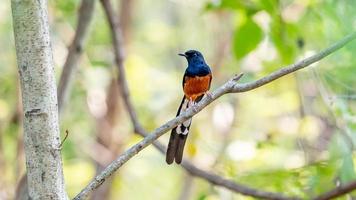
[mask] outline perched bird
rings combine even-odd
[[[184,96],[180,105],[176,116],[190,107],[201,100],[205,94],[212,96],[209,92],[212,76],[210,68],[206,63],[203,56],[199,51],[194,50],[190,50],[182,54],[177,54],[186,58],[188,62],[188,66],[183,77],[182,86],[183,86]],[[191,124],[192,119],[188,119],[188,120],[179,125],[173,129],[172,129],[166,154],[166,162],[171,165],[175,159],[176,164],[181,164],[183,153],[184,147],[189,131]]]

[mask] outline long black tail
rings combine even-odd
[[[191,122],[192,119],[188,119],[188,120],[179,125],[173,129],[172,129],[169,141],[168,148],[166,154],[166,161],[168,164],[172,164],[175,159],[176,164],[180,164],[182,160],[184,149],[185,143],[188,135]],[[187,109],[189,104],[189,100],[184,97],[183,98],[179,108],[176,116],[178,116],[179,115],[181,111],[183,111]]]

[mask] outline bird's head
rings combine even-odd
[[[190,50],[186,51],[184,54],[182,53],[177,54],[184,57],[187,59],[188,63],[203,63],[205,62],[204,59],[203,55],[198,51],[196,50]]]

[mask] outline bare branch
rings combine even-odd
[[[232,92],[243,92],[251,90],[257,88],[273,81],[281,77],[301,69],[306,67],[322,59],[336,51],[344,46],[348,43],[356,38],[356,32],[355,32],[348,35],[336,43],[325,49],[316,54],[293,64],[289,65],[274,72],[269,75],[262,78],[256,81],[248,83],[242,84],[236,84],[233,89]]]
[[[294,197],[288,197],[278,193],[268,192],[267,192],[260,190],[255,189],[244,185],[236,183],[233,181],[222,177],[213,173],[205,171],[196,167],[192,163],[187,160],[184,159],[181,165],[188,173],[196,177],[202,178],[203,179],[211,183],[212,184],[221,186],[237,193],[258,198],[276,200],[296,200],[300,198]],[[166,150],[166,146],[162,144],[158,141],[154,141],[153,144],[162,154],[165,154]],[[149,134],[145,132],[138,133],[145,137]]]
[[[326,200],[333,199],[337,197],[339,197],[348,193],[356,189],[356,181],[354,181],[347,184],[343,185],[342,185],[331,190],[318,196],[312,199],[315,200]]]
[[[87,36],[90,23],[93,15],[95,4],[95,0],[82,0],[79,12],[78,20],[75,35],[73,40],[70,46],[69,46],[67,58],[65,62],[58,86],[58,100],[59,114],[63,109],[63,105],[66,100],[70,90],[72,80],[74,75],[73,75],[77,68],[77,64],[80,57],[82,53],[83,47],[84,42]]]
[[[191,199],[192,192],[194,189],[195,184],[194,183],[194,177],[189,174],[186,173],[184,177],[183,183],[182,184],[182,188],[179,195],[178,200],[184,200]]]
[[[266,191],[259,190],[240,184],[236,183],[233,181],[222,177],[213,173],[202,170],[193,165],[192,163],[184,159],[181,165],[187,172],[193,176],[201,178],[211,183],[212,184],[221,186],[237,193],[258,198],[276,200],[297,200],[300,198],[294,197],[288,197],[278,193],[268,192],[264,192]],[[153,144],[162,154],[165,154],[166,148],[166,146],[165,146],[158,141],[154,141]],[[145,135],[145,133],[142,134]]]
[[[132,122],[134,126],[134,132],[142,132],[143,129],[138,120],[136,112],[131,102],[130,98],[130,94],[127,82],[125,69],[124,64],[124,45],[122,37],[122,31],[119,25],[118,18],[115,14],[112,6],[109,0],[101,0],[102,5],[105,11],[106,16],[109,24],[112,36],[114,50],[115,60],[116,64],[118,68],[118,84],[120,88],[121,96],[123,97],[124,103],[129,113]]]
[[[155,141],[159,137],[179,124],[195,115],[212,102],[221,96],[227,93],[232,93],[243,92],[251,90],[266,84],[285,75],[289,74],[295,71],[303,68],[322,59],[331,53],[336,51],[351,41],[356,38],[356,33],[352,33],[330,47],[314,55],[294,64],[281,69],[263,78],[253,82],[244,84],[240,84],[236,83],[236,76],[214,91],[211,98],[207,97],[202,99],[202,101],[198,103],[194,109],[191,108],[174,119],[169,121],[155,130],[138,143],[130,148],[114,161],[85,188],[74,199],[83,199],[93,190],[99,186],[110,176],[125,163],[144,148]],[[185,161],[183,165],[191,174],[205,178],[211,182],[225,187],[240,193],[252,196],[256,196],[254,191],[249,188],[249,190],[241,190],[241,185],[237,185],[231,181],[229,181],[218,176],[207,173],[210,176],[203,176],[202,171],[192,171],[197,168],[191,166]],[[129,90],[126,90],[125,96],[127,97],[125,101],[127,107],[130,108],[130,115],[135,127],[135,131],[139,133],[144,133],[144,131],[139,124],[136,115],[127,95]],[[107,0],[101,0],[105,9],[109,8]],[[154,143],[155,146],[160,148],[161,152],[164,148],[158,143]],[[269,198],[268,195],[264,196],[265,192],[262,192],[262,196],[257,196],[261,198]],[[123,62],[121,57],[118,61]],[[119,49],[119,45],[115,49]],[[120,67],[123,67],[122,62]],[[233,187],[228,184],[233,184]],[[114,44],[121,44],[119,42]],[[123,73],[121,70],[121,76]],[[283,196],[281,199],[285,199]]]
[[[111,6],[110,1],[106,0],[100,0],[107,16],[112,33],[115,55],[115,61],[118,67],[119,75],[119,81],[123,98],[136,132],[146,137],[144,139],[127,150],[115,160],[88,184],[74,199],[84,199],[94,190],[98,187],[119,168],[144,148],[153,143],[154,146],[164,153],[166,148],[155,140],[168,131],[195,115],[212,102],[221,96],[228,93],[235,93],[248,91],[257,88],[283,76],[305,67],[322,59],[333,52],[334,52],[349,42],[356,38],[356,33],[351,34],[325,50],[315,55],[294,64],[281,69],[265,77],[251,83],[237,84],[236,81],[241,78],[242,74],[235,76],[213,92],[211,98],[207,97],[202,99],[195,107],[190,109],[156,129],[151,134],[147,134],[138,121],[136,113],[131,103],[123,64],[123,50],[121,36],[121,31]],[[182,166],[191,174],[205,179],[214,184],[222,186],[236,192],[247,195],[267,199],[299,199],[297,198],[289,198],[279,194],[261,191],[237,184],[232,181],[221,177],[217,175],[206,172],[197,168],[193,165],[186,161],[183,161]]]
[[[110,4],[110,1],[102,0],[102,3],[105,10],[112,33],[115,55],[116,56],[115,60],[118,67],[119,77],[119,84],[125,104],[129,112],[131,120],[134,126],[135,131],[144,137],[148,135],[142,127],[139,122],[134,108],[131,102],[124,69],[123,60],[123,45],[121,37],[121,30],[119,26],[114,13]],[[279,199],[288,199],[288,198],[278,194],[260,191],[249,188],[245,186],[241,187],[232,181],[221,178],[216,180],[217,175],[206,172],[197,168],[193,165],[186,161],[185,160],[183,167],[191,174],[206,179],[213,184],[217,184],[221,183],[228,184],[232,188],[228,188],[243,194],[246,194],[251,196],[268,198]],[[164,154],[166,147],[156,141],[155,146]],[[241,78],[243,74],[236,74],[230,81],[237,82]],[[102,179],[99,179],[99,182],[102,182]]]
[[[268,199],[275,200],[297,200],[301,198],[293,197],[288,197],[278,193],[268,192],[263,191],[255,189],[236,183],[233,181],[222,177],[218,175],[207,172],[196,167],[190,163],[185,161],[183,161],[182,165],[191,175],[199,177],[204,179],[215,185],[221,186],[226,188],[237,193],[244,194],[242,195],[252,196],[256,198]]]
[[[213,92],[211,98],[205,98],[193,109],[189,109],[184,113],[153,131],[151,134],[145,134],[144,130],[138,121],[136,113],[131,103],[123,64],[123,52],[121,31],[109,1],[107,0],[100,0],[107,16],[110,27],[112,31],[112,37],[114,45],[115,61],[118,67],[120,88],[127,108],[136,132],[142,135],[146,135],[148,135],[138,143],[130,148],[109,165],[108,167],[91,181],[88,186],[81,191],[74,199],[84,199],[94,190],[98,187],[119,168],[144,148],[153,143],[162,153],[166,148],[155,140],[169,130],[196,114],[216,99],[227,93],[232,93],[243,92],[251,90],[266,84],[276,79],[305,67],[320,60],[335,51],[342,47],[356,37],[356,33],[351,34],[325,50],[315,55],[305,59],[297,63],[281,69],[263,78],[253,82],[244,84],[237,84],[236,81],[241,78],[242,75],[237,75]],[[187,171],[193,175],[201,177],[214,184],[222,186],[242,194],[248,195],[261,198],[272,199],[293,199],[278,194],[260,191],[236,184],[232,181],[223,178],[217,175],[206,172],[197,168],[193,165],[186,161],[185,160],[182,164]]]

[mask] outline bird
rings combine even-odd
[[[176,115],[177,116],[184,111],[191,107],[192,107],[202,99],[205,94],[211,97],[211,93],[209,91],[212,79],[212,74],[210,68],[206,62],[203,55],[199,51],[195,50],[189,50],[184,53],[179,53],[178,55],[185,57],[188,63],[188,67],[186,69],[184,74],[182,83],[184,95]],[[172,129],[170,137],[166,154],[166,164],[172,164],[174,160],[179,165],[182,161],[184,148],[191,124],[193,118],[190,118]]]

